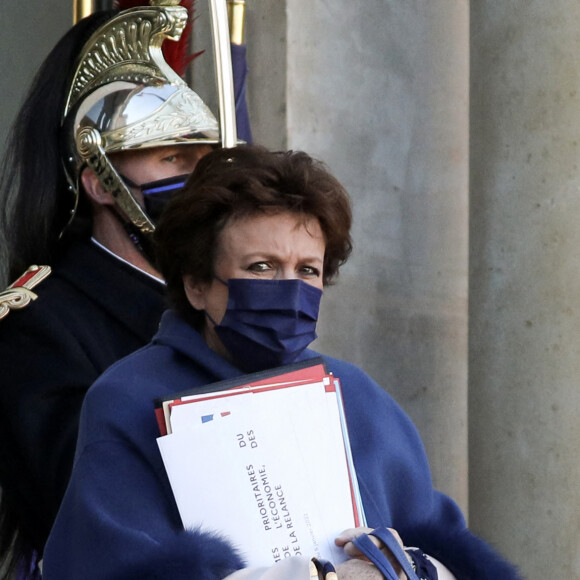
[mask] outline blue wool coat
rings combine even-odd
[[[223,539],[199,530],[184,532],[156,442],[158,431],[152,403],[158,397],[242,375],[241,371],[210,350],[197,332],[172,312],[165,312],[159,332],[150,344],[111,367],[90,389],[84,403],[74,469],[67,492],[45,550],[44,580],[108,580],[181,579],[214,580],[225,576],[244,565],[239,555]],[[366,516],[370,527],[387,526],[397,528],[407,545],[416,545],[445,563],[458,578],[503,580],[517,577],[515,571],[485,543],[468,532],[462,515],[453,501],[433,489],[428,465],[421,441],[412,423],[390,396],[356,366],[325,356],[329,370],[341,379],[348,428]],[[211,477],[211,469],[202,468],[199,477]],[[300,359],[318,356],[314,351],[306,351]]]

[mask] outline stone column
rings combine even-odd
[[[580,462],[578,458],[580,393],[580,177],[578,172],[580,123],[580,4],[567,0],[506,2],[498,0],[471,3],[471,150],[469,423],[470,455],[470,520],[475,531],[489,538],[533,580],[555,576],[580,579]]]
[[[305,150],[325,161],[351,192],[354,206],[354,254],[342,272],[337,285],[326,292],[317,348],[360,365],[391,393],[409,413],[421,431],[432,464],[436,485],[457,499],[464,509],[467,504],[467,331],[468,124],[468,4],[452,0],[420,1],[370,0],[366,2],[289,0],[283,15],[270,14],[272,2],[260,1],[249,3],[248,51],[250,55],[250,109],[257,141],[277,147],[283,141],[280,132],[260,123],[266,110],[282,119],[288,147]],[[284,62],[272,62],[273,51],[284,56]]]
[[[0,160],[4,152],[8,132],[37,69],[52,47],[60,37],[72,24],[73,7],[72,2],[47,2],[43,0],[27,0],[20,2],[3,2],[1,7],[0,34]],[[0,231],[0,290],[4,289],[8,283],[5,262],[3,235]]]

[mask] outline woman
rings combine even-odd
[[[316,314],[323,287],[332,282],[351,251],[349,200],[343,188],[322,166],[303,153],[272,153],[260,148],[246,147],[212,152],[202,159],[182,192],[170,202],[156,232],[160,266],[168,287],[172,310],[165,313],[158,333],[149,345],[113,366],[93,385],[84,403],[74,472],[45,553],[45,579],[222,578],[308,578],[308,558],[290,558],[268,570],[243,570],[244,562],[227,541],[199,530],[183,531],[155,439],[158,434],[151,401],[164,395],[318,355],[306,347],[313,339]],[[456,578],[516,579],[518,574],[483,542],[469,533],[457,505],[433,489],[428,466],[419,436],[408,418],[384,390],[353,365],[324,356],[329,369],[341,378],[351,444],[368,524],[374,528],[395,528],[408,546],[417,546],[446,565]],[[379,569],[364,561],[351,540],[365,530],[347,530],[337,541],[352,558],[338,567],[339,578],[382,578]],[[311,314],[290,334],[285,327],[285,316],[291,311],[298,319],[304,310]],[[275,293],[276,309],[264,308],[261,292]],[[247,304],[242,313],[234,307],[240,298]],[[420,567],[428,564],[425,559],[417,560]],[[390,551],[377,540],[386,555]]]

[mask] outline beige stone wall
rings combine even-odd
[[[520,565],[531,580],[551,577],[580,578],[580,466],[577,449],[580,438],[580,388],[580,179],[579,168],[580,100],[580,4],[558,0],[549,3],[534,1],[472,3],[471,26],[471,174],[470,327],[470,517],[475,530],[495,539]]]

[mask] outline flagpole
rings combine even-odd
[[[220,135],[223,148],[236,147],[237,141],[236,118],[230,44],[227,8],[225,0],[210,0],[210,11],[212,24],[215,62],[218,93],[220,129]]]

